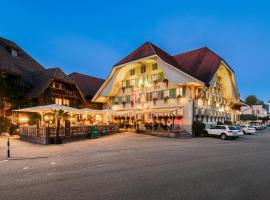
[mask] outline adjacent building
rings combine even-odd
[[[60,104],[75,107],[91,107],[91,101],[89,101],[89,97],[83,85],[77,80],[75,75],[68,76],[60,68],[51,68],[47,69],[35,60],[20,47],[15,43],[4,38],[0,37],[0,75],[1,87],[0,98],[0,115],[8,115],[12,109],[16,108],[29,107],[35,105]],[[96,92],[101,82],[93,77],[87,83],[90,88],[92,84],[91,96],[95,92]]]
[[[206,47],[175,55],[171,55],[150,42],[146,42],[134,51],[114,65],[110,74],[93,98],[93,101],[103,103],[105,108],[111,109],[115,111],[124,111],[130,115],[146,123],[161,122],[162,118],[175,118],[182,128],[191,133],[191,129],[193,120],[199,120],[207,124],[229,121],[237,121],[240,100],[234,72],[232,68],[218,55]]]

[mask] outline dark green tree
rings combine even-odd
[[[248,96],[245,100],[245,103],[251,106],[252,105],[256,105],[259,99],[254,95],[252,95]]]

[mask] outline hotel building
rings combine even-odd
[[[146,42],[134,51],[114,65],[108,77],[91,101],[102,103],[104,108],[124,113],[144,123],[153,123],[157,121],[159,123],[163,120],[173,119],[173,123],[177,123],[186,132],[191,133],[193,121],[198,120],[208,124],[215,124],[219,122],[231,121],[236,122],[238,119],[238,112],[240,100],[235,77],[234,71],[222,58],[206,47],[175,55],[171,55],[150,42]]]

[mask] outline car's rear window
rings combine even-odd
[[[235,127],[230,126],[229,129],[230,130],[237,130],[237,128]]]

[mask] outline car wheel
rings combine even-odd
[[[224,133],[221,134],[221,139],[224,140],[228,139],[227,138],[227,135]]]
[[[243,132],[245,136],[247,134],[244,130]]]
[[[208,132],[206,131],[204,131],[203,134],[204,137],[207,137],[208,136]]]

